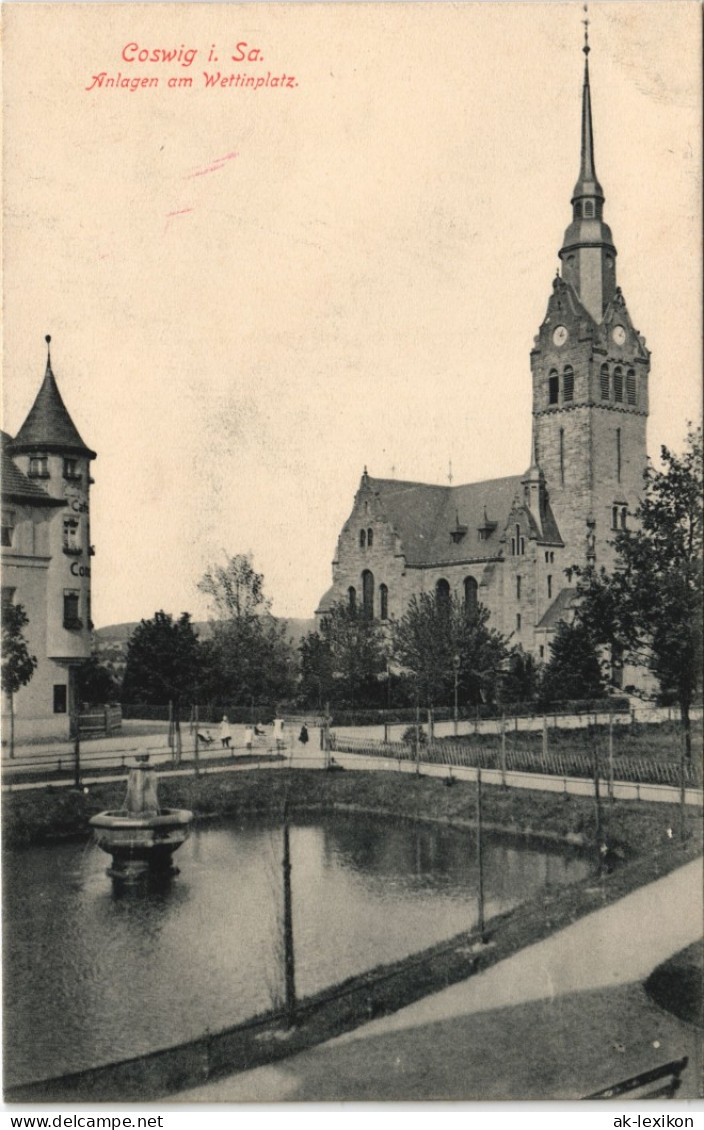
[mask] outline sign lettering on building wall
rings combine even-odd
[[[91,574],[90,567],[86,565],[80,565],[75,561],[71,563],[70,570],[71,574],[76,577],[89,577]]]

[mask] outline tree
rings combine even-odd
[[[210,597],[214,614],[217,619],[240,622],[253,622],[265,612],[270,612],[272,602],[264,596],[264,577],[254,569],[251,557],[245,553],[226,558],[225,565],[211,565],[198,583],[198,589]]]
[[[645,474],[645,495],[634,516],[635,528],[619,531],[613,539],[618,561],[613,573],[579,570],[577,615],[599,641],[627,657],[632,663],[650,668],[659,682],[662,695],[674,698],[679,704],[684,727],[686,754],[691,759],[690,709],[702,677],[702,566],[703,530],[702,497],[704,489],[702,430],[689,428],[684,455],[678,456],[665,447],[661,447],[662,471],[649,466]]]
[[[540,699],[545,703],[600,698],[605,692],[597,645],[591,632],[585,624],[578,621],[571,623],[560,621],[550,646],[551,654],[543,673]]]
[[[122,693],[123,701],[159,705],[172,701],[177,709],[182,700],[197,700],[201,671],[199,640],[191,622],[190,614],[185,612],[176,620],[164,611],[158,611],[151,620],[142,620],[134,630],[128,642],[127,657]]]
[[[527,702],[536,698],[540,681],[540,670],[532,655],[523,651],[520,645],[513,648],[509,655],[501,683],[501,695],[502,701],[508,703]]]
[[[263,575],[255,571],[250,555],[240,554],[227,558],[224,565],[211,566],[198,584],[198,588],[210,597],[213,618],[211,622],[212,636],[208,648],[208,697],[225,701],[233,705],[252,707],[257,701],[271,703],[289,698],[294,692],[296,677],[295,653],[286,634],[286,626],[271,615],[271,601],[265,596]]]
[[[113,670],[102,662],[97,655],[93,654],[90,658],[76,668],[76,691],[79,701],[91,704],[97,704],[116,701],[120,696],[120,690],[119,681],[115,678]]]
[[[419,697],[430,706],[451,702],[454,689],[455,668],[454,657],[459,657],[458,684],[466,701],[492,700],[495,696],[497,680],[507,655],[505,637],[488,627],[489,611],[481,605],[469,610],[455,595],[450,599],[424,593],[413,597],[403,618],[395,625],[393,639],[394,660],[410,671],[416,684]]]
[[[299,697],[302,706],[321,710],[326,704],[335,702],[336,696],[331,649],[327,641],[319,632],[314,630],[307,633],[299,643],[300,669]]]
[[[30,654],[28,644],[24,634],[24,628],[28,625],[29,621],[24,605],[2,602],[2,660],[1,673],[3,691],[8,695],[10,711],[10,739],[9,743],[10,757],[14,757],[14,696],[21,688],[30,682],[37,664],[36,656]]]

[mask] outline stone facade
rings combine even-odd
[[[569,615],[571,594],[564,571],[574,564],[613,565],[613,533],[628,524],[639,502],[647,460],[646,435],[650,357],[643,338],[634,327],[616,280],[616,251],[610,230],[603,220],[604,195],[595,173],[588,61],[589,47],[585,45],[580,171],[572,198],[572,218],[559,253],[563,271],[554,280],[545,315],[529,355],[533,387],[531,464],[523,475],[456,487],[371,478],[365,469],[350,515],[341,532],[333,565],[333,584],[319,604],[318,617],[339,601],[359,603],[367,614],[384,620],[402,617],[412,595],[439,589],[456,594],[467,603],[477,600],[490,610],[492,625],[537,658],[547,658],[549,640],[559,620]]]

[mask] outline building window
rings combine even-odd
[[[15,515],[14,511],[2,509],[1,544],[4,547],[11,547],[13,543],[15,523]]]
[[[470,617],[476,612],[478,601],[478,585],[476,579],[471,576],[467,576],[464,581],[464,592],[465,614]]]
[[[559,459],[560,481],[561,485],[564,485],[565,479],[565,472],[564,429],[561,427],[559,435]]]
[[[627,371],[626,381],[627,401],[629,405],[636,405],[636,379],[635,372],[632,368]]]
[[[29,460],[29,468],[28,473],[29,477],[42,478],[49,478],[48,461],[48,455],[30,455]]]
[[[365,548],[366,544],[366,530],[362,529],[359,535],[359,544],[361,548]]]
[[[552,599],[552,575],[547,575],[547,595],[548,599]]]
[[[72,518],[65,518],[63,525],[63,544],[64,552],[71,554],[81,554],[80,539],[80,533],[79,520]]]
[[[373,545],[374,537],[373,529],[367,529],[367,544],[370,549]]]
[[[544,659],[545,649],[544,650],[544,645],[540,645],[539,648],[539,657],[541,660]]]
[[[615,505],[612,509],[612,520],[611,527],[614,531],[618,529],[618,522],[619,508]]]
[[[363,613],[366,619],[373,619],[374,615],[374,579],[373,575],[369,570],[365,570],[362,574],[363,608]]]
[[[516,596],[517,600],[521,600],[521,576],[517,574],[516,579]]]
[[[584,218],[594,218],[594,202],[590,200],[584,201]]]
[[[55,684],[53,687],[53,712],[56,714],[65,714],[67,711],[67,686],[64,684]]]
[[[574,400],[574,373],[571,366],[566,366],[563,375],[563,401],[568,402]]]
[[[616,464],[617,480],[620,484],[621,478],[622,463],[621,440],[621,428],[616,429]]]
[[[83,627],[79,614],[79,607],[80,591],[65,589],[64,594],[63,623],[64,628],[70,630],[77,630]]]
[[[351,585],[348,590],[348,602],[350,610],[354,611],[356,608],[356,589]]]
[[[548,385],[549,399],[549,404],[554,405],[558,404],[559,396],[559,380],[557,372],[553,370],[549,375]]]
[[[602,400],[608,400],[610,393],[610,382],[608,365],[602,364],[600,372],[600,392]]]
[[[63,461],[63,477],[68,480],[80,480],[81,476],[79,468],[79,462],[77,458],[71,457],[66,457]]]
[[[380,604],[380,620],[388,620],[388,589],[386,585],[382,583],[379,588]]]
[[[517,612],[516,617],[516,631],[519,632],[521,631],[521,614]]]
[[[16,587],[2,586],[1,592],[2,608],[3,610],[7,610],[13,605]]]
[[[618,367],[614,370],[613,379],[614,400],[620,404],[623,400],[623,374],[621,368]]]
[[[436,600],[438,609],[445,613],[449,612],[450,604],[450,587],[447,579],[441,578],[436,582]]]
[[[511,540],[511,551],[513,556],[521,556],[525,554],[525,539],[521,534],[520,525],[516,523],[514,535]]]
[[[620,514],[621,525],[621,529],[627,529],[627,507],[622,507]]]

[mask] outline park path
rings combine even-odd
[[[702,859],[698,859],[464,981],[280,1063],[236,1074],[177,1095],[180,1102],[365,1101],[373,1100],[577,1098],[685,1054],[691,1059],[679,1097],[699,1096],[703,1033],[662,1011],[648,999],[640,982],[661,962],[701,937],[703,920]]]

